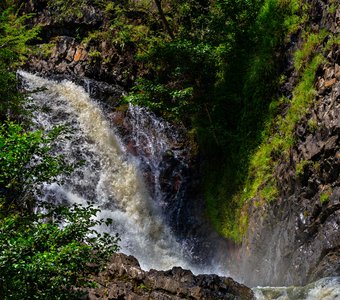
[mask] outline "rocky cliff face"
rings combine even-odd
[[[131,256],[127,256],[123,254],[115,254],[105,270],[93,279],[97,284],[97,288],[89,290],[88,300],[107,299],[113,299],[148,300],[148,299],[163,300],[198,299],[196,300],[234,299],[247,300],[253,299],[253,292],[248,288],[234,281],[230,278],[220,277],[216,275],[202,275],[194,276],[191,271],[176,267],[168,271],[161,271],[151,270],[147,273],[141,269],[136,259]]]
[[[326,63],[319,67],[315,83],[316,93],[312,106],[308,108],[305,117],[299,121],[295,128],[294,138],[295,142],[290,151],[288,159],[282,159],[275,171],[274,175],[277,179],[280,196],[274,201],[261,206],[256,205],[256,199],[250,204],[248,212],[250,217],[249,228],[240,252],[243,263],[240,273],[249,285],[277,285],[304,284],[323,277],[340,275],[340,120],[340,64],[339,60],[340,50],[339,45],[335,45],[330,49],[324,52],[323,47],[327,41],[327,37],[316,50],[324,55]],[[314,26],[317,30],[326,29],[334,33],[339,33],[340,9],[330,15],[329,10],[330,2],[314,0],[309,3],[311,7],[308,26]],[[292,70],[288,70],[287,93],[291,93],[297,79],[297,74]],[[301,43],[301,35],[297,43],[291,44],[288,52],[293,53]]]
[[[125,44],[123,49],[119,44],[113,44],[103,37],[94,36],[86,41],[83,40],[89,32],[95,32],[98,28],[109,32],[110,21],[104,17],[103,11],[94,5],[87,5],[82,8],[79,16],[75,15],[71,17],[67,17],[67,15],[59,16],[52,11],[48,6],[46,0],[33,0],[27,2],[23,8],[26,13],[34,13],[35,15],[31,22],[32,24],[41,26],[40,40],[36,41],[35,49],[35,53],[31,55],[24,67],[28,70],[38,73],[43,76],[52,76],[56,78],[68,78],[86,87],[92,87],[89,90],[94,97],[104,99],[107,101],[115,102],[134,81],[137,73],[137,64],[134,59],[135,49],[133,44],[129,43]],[[110,32],[110,39],[114,36],[116,32]]]

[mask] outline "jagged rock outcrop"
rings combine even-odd
[[[248,212],[250,218],[248,231],[239,254],[243,262],[240,272],[244,278],[246,283],[252,285],[276,285],[305,284],[323,277],[340,275],[340,236],[339,232],[340,224],[340,65],[340,45],[335,45],[330,49],[323,52],[322,47],[318,49],[324,56],[327,62],[319,68],[315,85],[317,92],[314,101],[303,119],[299,121],[295,129],[294,138],[295,142],[290,151],[288,159],[282,159],[274,173],[277,180],[280,196],[274,201],[260,206],[255,204],[256,199],[249,205]],[[328,1],[311,0],[310,23],[317,28],[324,28],[334,33],[339,33],[339,23],[340,13],[339,9],[333,14],[329,14]],[[296,74],[290,74],[287,85],[291,92],[296,82]],[[300,42],[291,46],[295,51]]]
[[[67,78],[72,80],[86,88],[91,87],[90,91],[92,96],[112,103],[119,99],[127,88],[131,87],[136,77],[138,67],[134,59],[135,49],[133,43],[126,43],[123,50],[121,45],[113,43],[109,38],[113,38],[116,32],[109,32],[110,20],[106,19],[102,11],[95,5],[79,5],[79,17],[75,13],[70,16],[66,14],[60,16],[49,7],[47,0],[33,0],[26,2],[23,10],[27,13],[35,13],[34,18],[30,21],[33,26],[41,26],[40,39],[36,41],[35,52],[31,54],[24,68],[32,72],[36,72],[43,76],[58,78]],[[107,34],[107,38],[101,37],[99,29]],[[93,32],[92,37],[88,38],[89,32]]]
[[[125,255],[120,253],[113,256],[105,271],[101,272],[98,276],[93,279],[97,284],[97,288],[89,289],[87,300],[123,299],[138,300],[147,300],[151,299],[158,300],[166,300],[195,299],[200,300],[233,299],[247,300],[253,299],[253,292],[245,286],[234,281],[230,278],[222,277],[215,275],[193,275],[191,271],[176,267],[168,271],[161,271],[151,270],[147,272],[141,269],[138,262],[134,257]]]
[[[133,61],[134,49],[125,49],[124,52],[118,48],[114,48],[105,41],[91,44],[84,44],[78,41],[73,36],[59,35],[54,37],[50,44],[54,46],[50,50],[48,57],[43,56],[47,54],[41,53],[30,57],[25,67],[33,72],[37,72],[42,75],[58,75],[67,76],[87,78],[113,85],[118,85],[124,88],[130,86],[136,75],[136,66]],[[62,30],[59,34],[63,34]]]

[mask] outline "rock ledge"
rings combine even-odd
[[[97,288],[90,289],[86,300],[110,299],[149,300],[149,299],[160,300],[175,299],[173,300],[188,299],[212,300],[221,299],[238,299],[242,300],[253,299],[253,292],[247,287],[234,281],[233,279],[214,275],[193,275],[191,271],[183,269],[179,267],[175,267],[167,271],[161,271],[151,270],[147,272],[142,270],[136,258],[119,253],[113,255],[111,260],[106,269],[93,279],[97,284]]]

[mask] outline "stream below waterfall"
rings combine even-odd
[[[166,270],[178,265],[195,273],[215,273],[221,275],[228,275],[227,266],[221,263],[221,259],[211,260],[217,262],[197,265],[192,258],[192,241],[188,239],[177,239],[162,208],[164,195],[159,187],[160,158],[168,149],[166,138],[162,134],[166,131],[163,123],[159,120],[153,119],[154,132],[160,134],[158,142],[140,129],[144,123],[143,115],[147,115],[148,120],[155,118],[144,109],[130,107],[130,115],[134,121],[131,126],[136,133],[136,146],[146,141],[150,144],[148,155],[133,156],[129,154],[125,145],[116,134],[115,129],[106,117],[100,104],[92,99],[85,89],[69,81],[53,81],[19,70],[18,75],[25,91],[29,93],[27,108],[31,110],[33,115],[33,129],[49,130],[56,126],[66,126],[68,131],[60,135],[56,152],[65,156],[70,163],[84,162],[73,174],[70,178],[60,178],[60,183],[44,184],[39,197],[43,201],[51,201],[55,203],[76,203],[85,205],[91,201],[102,210],[97,218],[109,218],[114,221],[109,230],[120,235],[121,239],[120,246],[122,252],[135,256],[139,261],[142,268],[146,270],[151,269]],[[302,288],[253,288],[254,292],[258,300],[275,299],[326,299],[340,299],[340,278],[327,278]],[[153,177],[153,187],[151,191],[147,186],[142,172],[141,164],[148,165]],[[158,144],[157,151],[151,144]],[[180,196],[176,205],[181,206]],[[171,155],[180,155],[179,152]]]

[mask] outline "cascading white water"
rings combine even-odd
[[[340,277],[330,277],[328,278],[324,278],[308,285],[301,287],[261,287],[255,288],[253,289],[255,296],[257,300],[340,300]]]
[[[131,160],[124,153],[123,148],[106,119],[105,119],[99,106],[89,96],[84,89],[68,81],[58,82],[41,78],[20,70],[19,74],[25,84],[25,90],[34,92],[31,95],[31,104],[35,107],[33,111],[35,127],[48,130],[57,125],[65,125],[73,131],[67,138],[61,139],[58,143],[58,151],[65,156],[72,162],[83,159],[84,164],[75,174],[62,185],[55,184],[46,184],[44,190],[43,197],[54,201],[85,204],[89,201],[94,201],[101,209],[100,218],[107,217],[113,219],[113,230],[118,231],[122,239],[121,246],[123,252],[134,255],[140,261],[142,268],[147,269],[153,268],[162,269],[168,269],[176,265],[191,268],[185,257],[189,255],[185,250],[175,239],[170,230],[163,222],[146,188],[135,160]]]
[[[188,164],[185,158],[187,149],[183,148],[183,138],[177,130],[175,130],[171,124],[162,119],[158,118],[151,112],[145,108],[133,105],[129,105],[127,116],[129,123],[132,127],[131,136],[139,159],[147,168],[152,177],[149,183],[155,200],[160,208],[166,211],[167,215],[176,214],[177,216],[180,214],[183,203],[186,179],[184,173],[188,168]],[[165,170],[162,164],[166,156],[171,158],[171,160],[176,162],[176,166],[171,171],[172,186],[171,195],[162,189],[162,176],[161,172]],[[175,210],[170,213],[169,208],[170,201],[176,204]],[[176,217],[171,220],[173,223],[180,218]]]
[[[153,177],[153,189],[156,199],[162,202],[162,191],[160,188],[159,175],[160,177],[160,163],[162,160],[162,156],[168,149],[169,143],[174,143],[176,138],[169,134],[169,124],[156,118],[148,111],[144,108],[136,106],[129,105],[128,113],[130,116],[134,141],[135,142],[135,146],[138,150],[138,156],[142,158],[151,170]],[[149,130],[143,132],[143,128]]]

